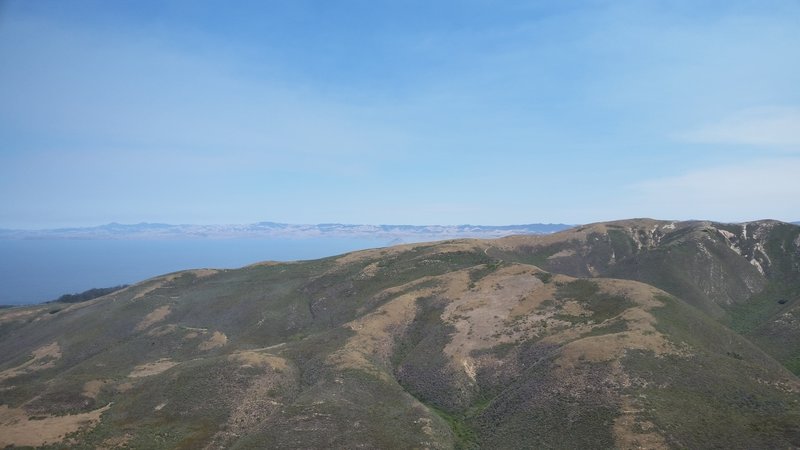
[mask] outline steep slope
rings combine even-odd
[[[709,222],[672,222],[637,219],[589,225],[543,237],[516,236],[497,240],[489,251],[490,255],[508,260],[532,263],[547,270],[578,276],[601,276],[641,281],[660,288],[680,298],[752,339],[794,371],[800,374],[800,252],[800,226],[774,221],[761,221],[742,224],[725,224]]]
[[[574,278],[496,256],[498,242],[465,240],[364,251],[316,261],[281,264],[266,263],[237,270],[198,270],[162,276],[87,303],[46,305],[0,311],[0,445],[162,448],[249,448],[257,446],[316,448],[400,448],[680,447],[800,447],[800,381],[757,347],[673,295],[640,282],[603,278]]]

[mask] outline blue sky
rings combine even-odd
[[[738,221],[763,218],[800,219],[800,1],[757,1],[301,1],[204,2],[198,1],[6,1],[0,4],[0,228],[28,228],[91,225],[110,222],[247,223],[255,221],[438,224],[581,223],[630,217]]]

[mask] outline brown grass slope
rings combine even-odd
[[[760,349],[694,307],[659,289],[639,282],[605,278],[586,279],[557,274],[498,255],[500,241],[465,240],[377,249],[309,262],[256,265],[237,270],[184,272],[153,279],[87,303],[16,308],[0,312],[0,445],[91,448],[376,448],[709,447],[742,448],[800,446],[800,399],[798,379]],[[507,254],[521,251],[508,245]]]

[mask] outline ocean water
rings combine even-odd
[[[175,271],[196,268],[236,268],[257,262],[270,260],[285,261],[322,258],[356,250],[387,246],[387,242],[375,239],[310,238],[306,239],[281,239],[157,240],[151,241],[127,240],[0,240],[0,305],[15,305],[37,303],[55,299],[64,294],[81,292],[93,288],[135,283],[151,277]]]

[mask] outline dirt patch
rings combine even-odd
[[[361,280],[370,278],[374,277],[379,270],[379,262],[375,262],[370,264],[364,267],[361,271],[356,277],[356,278]]]
[[[481,245],[482,241],[470,239],[464,239],[462,240],[453,240],[434,243],[425,243],[405,244],[384,248],[366,250],[358,251],[346,254],[336,259],[336,265],[341,266],[372,259],[377,260],[385,260],[393,256],[413,250],[419,247],[426,247],[436,244],[436,254],[444,254],[465,251],[483,251],[485,244]]]
[[[83,389],[82,395],[89,398],[96,399],[100,391],[108,382],[105,380],[90,380],[84,384]]]
[[[147,336],[159,337],[167,335],[172,333],[177,330],[177,326],[173,324],[161,326],[152,329],[147,332]]]
[[[117,392],[122,393],[124,393],[130,390],[135,386],[133,383],[129,382],[125,382],[117,385],[116,388]]]
[[[0,405],[0,447],[12,446],[40,446],[48,444],[55,444],[63,441],[66,435],[81,430],[87,430],[93,428],[100,420],[101,415],[111,408],[111,404],[90,412],[80,414],[59,416],[38,417],[33,421],[22,408],[10,408],[6,405]]]
[[[453,325],[456,330],[443,352],[451,357],[455,366],[464,371],[470,379],[474,379],[475,363],[470,355],[475,350],[490,348],[499,344],[513,342],[522,337],[532,335],[532,328],[543,318],[533,312],[543,300],[552,297],[552,288],[534,276],[539,270],[532,266],[515,264],[500,268],[470,285],[469,270],[454,272],[445,295],[451,300],[441,316],[444,321]]]
[[[198,347],[198,349],[203,351],[221,347],[225,345],[228,339],[226,335],[218,331],[214,331],[212,335],[208,340],[201,343]]]
[[[291,262],[266,261],[262,261],[245,266],[245,268],[270,267],[286,264],[291,264]]]
[[[155,290],[160,288],[179,277],[183,273],[175,273],[160,277],[152,280],[146,281],[138,285],[133,286],[132,288],[142,288],[135,295],[131,300],[137,300],[144,297]],[[143,285],[147,285],[143,287]]]
[[[237,362],[241,364],[241,367],[269,367],[273,369],[281,371],[287,369],[287,362],[284,358],[274,355],[257,351],[239,351],[229,356],[229,360]]]
[[[142,298],[171,282],[183,275],[188,273],[200,278],[207,277],[219,273],[219,270],[213,269],[194,269],[170,274],[145,281],[108,295],[115,295],[132,290],[139,290],[130,300],[137,300]]]
[[[60,359],[62,355],[60,346],[57,341],[37,349],[32,352],[32,359],[16,367],[8,369],[0,373],[0,381],[12,378],[24,374],[54,367],[56,360]]]
[[[0,310],[0,323],[13,321],[18,320],[26,320],[32,316],[44,311],[47,308],[13,308],[6,310]]]
[[[203,269],[197,269],[186,271],[196,276],[198,278],[203,278],[217,274],[220,270],[212,269],[205,268]]]
[[[131,378],[136,378],[150,376],[159,374],[179,364],[168,358],[163,358],[153,362],[136,366],[132,372],[127,376]]]
[[[149,327],[154,324],[163,320],[171,313],[171,309],[169,305],[165,305],[155,309],[155,310],[150,313],[146,315],[142,321],[135,327],[136,331],[141,331]]]
[[[638,330],[624,332],[584,338],[573,341],[562,347],[557,363],[564,369],[574,368],[579,362],[607,362],[621,358],[627,350],[635,349],[652,351],[657,356],[668,354],[680,354],[679,350],[660,333],[646,334]]]
[[[574,256],[575,254],[575,250],[573,249],[564,249],[552,255],[547,258],[549,260],[567,257]]]

